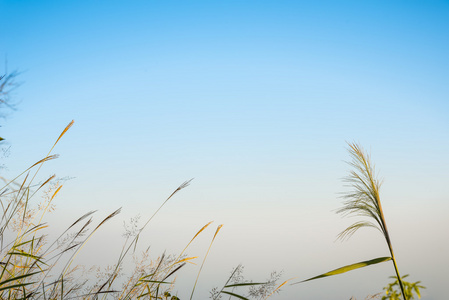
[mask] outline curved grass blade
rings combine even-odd
[[[157,214],[174,195],[181,190],[188,186],[193,179],[190,179],[190,180],[183,182],[159,207],[147,221],[140,229],[138,233],[127,247],[126,246],[126,244],[123,246],[122,253],[121,253],[113,271],[110,277],[106,280],[105,284],[109,284],[109,288],[112,284],[113,280],[112,281],[113,275],[117,273],[123,262],[127,254],[130,250],[132,247],[134,243],[136,243],[140,235],[143,231]],[[103,285],[100,290],[105,286],[106,285]],[[135,249],[136,245],[134,245]]]
[[[184,262],[167,275],[165,276],[163,280],[165,280],[176,272],[180,269],[186,265],[186,263]]]
[[[223,290],[228,284],[234,276],[234,275],[241,266],[241,264],[239,264],[233,271],[230,276],[227,280],[225,284],[218,293],[216,298],[215,296],[213,299],[214,300],[216,300],[218,296],[222,293]]]
[[[187,258],[179,260],[184,253],[190,245],[202,231],[203,231],[214,221],[210,221],[210,222],[203,226],[195,235],[180,253],[174,263],[168,268],[167,273],[167,274],[171,271],[174,266],[174,265],[187,260],[196,258],[198,257]]]
[[[106,222],[120,213],[121,209],[122,208],[120,208],[115,211],[109,215],[98,224],[95,228],[82,242],[80,246],[70,258],[63,270],[63,271],[60,276],[64,276],[68,270],[74,259],[78,254],[82,248],[93,235],[99,228],[100,227]],[[89,220],[88,222],[85,226],[89,223],[91,222]]]
[[[192,262],[189,260],[193,260],[199,257],[196,256],[194,257],[188,257],[175,262],[174,264],[173,262],[173,265],[180,264],[178,263],[187,262],[192,264],[196,264]]]
[[[193,288],[191,295],[190,300],[192,300],[195,289],[201,272],[204,265],[206,259],[214,241],[218,233],[223,226],[223,224],[222,224],[218,226],[214,235],[207,251],[200,268],[194,285]]]
[[[53,154],[55,155],[50,155],[42,159],[35,163],[26,170],[27,171],[38,165],[50,160],[56,159],[60,156],[57,154]]]
[[[231,292],[223,291],[221,293],[227,294],[234,297],[245,300],[250,300],[247,298],[242,296]]]
[[[280,288],[286,284],[288,284],[286,283],[292,279],[289,279],[285,281],[281,284],[266,297],[265,300],[272,296],[275,293],[280,290]]]
[[[173,282],[160,281],[156,280],[138,280],[141,282],[150,283],[165,284],[173,284]]]
[[[73,299],[91,299],[89,296],[97,296],[97,294],[105,294],[118,293],[121,291],[111,290],[106,290],[108,291],[103,291],[91,293],[89,293],[81,295],[70,297],[65,298],[66,300]],[[93,299],[97,299],[98,298],[93,298]]]
[[[28,277],[41,273],[41,271],[37,271],[37,272],[30,273],[18,276],[4,280],[5,281],[0,282],[0,286],[5,284],[9,282],[15,281],[26,278],[27,277]]]
[[[24,283],[8,286],[2,287],[1,286],[0,291],[5,290],[11,290],[17,288],[23,287],[29,285],[33,284],[36,282],[31,282],[29,283]]]
[[[54,147],[63,136],[70,128],[74,123],[74,120],[72,120],[65,128],[60,135],[56,141],[53,147]]]
[[[239,283],[237,284],[232,284],[224,286],[224,288],[234,287],[245,286],[261,285],[268,284],[266,283]]]
[[[381,257],[379,258],[378,258],[353,264],[342,267],[328,272],[308,279],[298,282],[292,284],[292,285],[317,279],[321,278],[340,274],[360,268],[375,264],[376,264],[391,260],[391,257]]]
[[[33,255],[29,253],[27,253],[21,250],[17,249],[17,251],[15,251],[7,253],[7,255],[13,256],[12,255],[28,257],[34,259],[34,260],[39,262],[45,265],[48,265],[45,262],[41,260],[41,257]]]

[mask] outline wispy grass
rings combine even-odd
[[[208,255],[214,241],[216,237],[223,225],[219,225],[217,228],[215,233],[212,239],[208,249],[202,263],[200,268],[196,279],[193,287],[190,299],[192,299],[201,271],[204,265],[206,259]]]
[[[143,252],[140,260],[136,258],[137,245],[143,232],[150,224],[153,219],[174,196],[189,185],[191,180],[183,182],[164,200],[156,211],[150,216],[142,227],[136,227],[128,234],[116,263],[101,270],[97,269],[97,278],[93,281],[90,274],[95,273],[95,268],[87,269],[77,263],[76,258],[85,246],[106,223],[120,213],[121,208],[114,211],[96,224],[93,217],[95,211],[91,211],[78,218],[53,241],[49,241],[46,229],[50,226],[45,223],[46,215],[54,210],[54,200],[64,187],[53,175],[36,184],[38,174],[43,164],[59,157],[51,152],[73,124],[73,120],[64,129],[45,157],[32,165],[12,180],[7,180],[0,190],[0,201],[2,212],[0,223],[0,299],[79,299],[110,299],[180,299],[170,293],[174,286],[178,272],[189,263],[193,262],[198,257],[185,255],[188,248],[209,226],[212,222],[207,223],[192,238],[178,256],[161,254],[156,260],[150,259],[149,248]],[[216,230],[199,269],[190,298],[192,299],[201,272],[213,243],[222,227],[221,224]],[[134,267],[126,279],[123,278],[124,264],[128,267],[132,256]],[[36,205],[34,199],[42,194],[43,201]]]
[[[378,229],[384,237],[390,253],[390,257],[381,257],[349,265],[328,272],[299,282],[293,283],[295,284],[343,273],[360,268],[388,261],[392,261],[400,286],[403,298],[407,299],[401,279],[394,254],[392,244],[385,219],[380,199],[380,190],[381,182],[376,178],[375,169],[370,160],[369,156],[360,145],[350,142],[348,150],[352,160],[348,163],[352,168],[349,175],[345,178],[345,182],[349,184],[350,189],[344,196],[344,200],[343,207],[336,211],[344,216],[355,216],[363,218],[349,226],[337,236],[341,239],[350,238],[355,232],[364,227],[370,227]]]
[[[52,151],[73,124],[73,120],[64,129],[45,157],[33,164],[13,180],[7,181],[0,190],[0,203],[2,211],[0,222],[0,299],[73,299],[77,298],[92,299],[166,299],[180,299],[172,294],[178,273],[188,264],[196,260],[197,256],[188,256],[186,252],[191,244],[213,223],[208,223],[201,228],[178,255],[162,255],[151,261],[149,248],[143,252],[140,260],[136,258],[136,250],[143,231],[148,227],[153,219],[178,192],[189,186],[191,180],[185,181],[175,189],[141,227],[134,224],[126,239],[116,262],[104,270],[95,281],[91,281],[75,259],[92,237],[109,221],[120,213],[121,208],[112,212],[95,225],[93,217],[95,211],[90,211],[77,219],[52,242],[48,241],[46,230],[49,225],[45,223],[45,216],[54,210],[54,200],[64,186],[53,175],[36,184],[41,165],[59,157]],[[350,191],[345,194],[343,207],[336,211],[344,216],[355,216],[363,218],[349,226],[338,235],[340,239],[347,239],[364,226],[378,229],[384,237],[391,256],[376,258],[344,266],[300,282],[303,282],[340,274],[363,267],[392,260],[403,298],[407,299],[398,269],[380,200],[380,182],[376,177],[368,154],[357,144],[349,144],[349,152],[352,158],[349,163],[352,169],[345,181],[350,187]],[[213,299],[219,299],[223,296],[241,299],[266,299],[277,293],[290,279],[279,284],[280,273],[273,273],[271,279],[265,282],[255,282],[238,280],[242,267],[238,266],[221,289],[216,289],[211,293]],[[190,299],[193,299],[203,267],[215,240],[223,225],[218,225],[209,246],[203,258],[191,291]],[[129,262],[131,255],[134,259],[134,268],[126,279],[123,278],[125,267]],[[43,200],[37,206],[32,200],[43,193]],[[249,292],[244,296],[235,289],[249,288]]]
[[[180,255],[177,259],[171,258],[167,259],[163,254],[158,260],[157,267],[147,274],[138,274],[136,281],[130,280],[122,291],[115,290],[112,285],[115,280],[121,276],[120,271],[125,258],[136,246],[140,235],[154,217],[175,194],[189,185],[190,181],[186,181],[172,192],[134,237],[131,241],[126,241],[118,260],[102,284],[97,284],[90,287],[85,281],[80,283],[75,280],[75,275],[81,266],[72,267],[78,254],[97,231],[109,221],[120,213],[120,209],[115,210],[91,229],[89,229],[93,224],[93,211],[80,217],[57,238],[52,243],[48,243],[44,230],[49,226],[43,222],[46,214],[54,209],[52,203],[57,194],[61,191],[62,185],[58,183],[52,185],[55,175],[51,176],[38,185],[34,183],[43,164],[58,157],[52,152],[57,144],[75,122],[71,121],[58,137],[48,153],[44,158],[33,164],[13,180],[7,181],[0,191],[0,201],[2,209],[2,217],[0,221],[1,253],[0,292],[0,299],[38,298],[49,299],[69,299],[73,297],[96,298],[117,294],[126,299],[132,295],[139,298],[143,297],[150,298],[159,293],[161,284],[169,284],[166,280],[179,270],[187,262],[192,259]],[[44,193],[45,201],[34,207],[31,201],[45,185],[50,189]],[[145,268],[138,269],[143,272]]]
[[[364,227],[372,227],[378,229],[384,237],[388,247],[401,290],[403,298],[407,299],[397,265],[390,236],[380,200],[380,190],[381,182],[375,177],[375,169],[370,160],[369,154],[366,153],[360,145],[353,143],[349,145],[349,150],[352,160],[349,164],[354,168],[346,179],[352,189],[344,196],[346,200],[343,207],[336,212],[345,216],[350,215],[364,217],[365,220],[354,223],[339,234],[339,238],[351,237],[355,232]]]
[[[244,266],[241,264],[234,268],[226,282],[221,289],[215,288],[210,292],[212,300],[219,300],[224,295],[229,296],[230,300],[232,297],[244,300],[254,299],[265,300],[269,298],[273,295],[279,293],[282,287],[290,281],[291,279],[285,281],[280,284],[276,283],[280,280],[283,272],[272,272],[269,279],[264,282],[254,282],[245,280],[243,274]],[[242,295],[242,292],[237,293],[236,289],[242,289],[247,288],[248,290],[246,295]]]
[[[39,233],[48,226],[42,220],[45,214],[52,210],[51,202],[60,190],[60,186],[55,187],[53,191],[46,191],[50,196],[36,208],[30,208],[30,202],[39,190],[50,183],[54,176],[49,177],[35,188],[34,181],[37,174],[44,163],[55,158],[51,153],[57,141],[46,156],[28,168],[20,175],[0,188],[1,194],[0,200],[3,212],[0,224],[1,250],[0,248],[2,269],[0,276],[0,296],[7,299],[36,296],[33,290],[41,277],[52,268],[51,262],[43,255],[49,251],[44,250],[45,244],[45,236]],[[60,140],[73,123],[73,120],[63,131],[56,141]],[[6,233],[15,237],[11,241],[4,243]],[[25,175],[23,180],[18,181],[21,175]],[[36,216],[40,219],[36,223]],[[15,185],[17,181],[21,183]]]

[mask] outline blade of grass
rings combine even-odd
[[[24,252],[24,251],[19,250],[15,252],[10,252],[6,254],[9,255],[21,256],[25,257],[32,258],[37,261],[45,265],[47,264],[40,259],[43,257],[36,256],[32,254]]]
[[[63,235],[67,232],[73,227],[80,222],[91,215],[97,211],[90,211],[79,218],[72,224],[50,245],[46,251],[44,251],[43,256],[45,256],[56,243],[61,239]],[[58,254],[50,258],[49,261],[53,260],[54,258],[58,257],[55,263],[52,264],[49,271],[53,268],[62,256],[62,254],[73,248],[78,246],[82,244],[81,243],[77,243],[74,245],[70,246],[62,251]],[[72,239],[72,241],[68,244],[71,245],[75,240],[87,226],[91,223],[92,219],[89,220],[84,224],[80,231],[79,230]],[[46,272],[45,275],[37,286],[35,291],[37,291],[38,287],[42,284],[49,274],[49,272]]]
[[[35,283],[36,282],[32,282],[28,283],[24,283],[8,286],[4,287],[0,287],[0,291],[5,290],[10,290],[10,291],[16,288],[18,288],[30,285]]]
[[[112,282],[111,278],[112,279],[114,275],[119,269],[124,260],[124,259],[132,247],[133,245],[138,239],[143,230],[147,227],[150,222],[155,216],[170,199],[177,193],[181,190],[187,187],[193,179],[184,182],[175,190],[172,193],[160,206],[147,221],[127,247],[124,245],[121,253],[119,256],[119,258],[114,270],[111,274],[109,278],[105,283],[109,283],[109,287],[110,289]]]
[[[178,256],[174,263],[168,268],[167,273],[169,273],[174,266],[176,264],[184,260],[179,260],[190,245],[199,235],[202,232],[212,223],[214,222],[212,221],[210,221],[210,222],[203,226],[194,236],[186,246],[181,252]]]
[[[218,226],[211,242],[204,258],[198,273],[193,289],[191,295],[190,300],[194,297],[193,296],[198,280],[202,269],[204,265],[206,259],[208,255],[212,245],[218,233],[222,227],[223,226],[222,224]]]
[[[162,279],[165,280],[168,278],[180,269],[186,265],[186,263],[183,263],[180,265],[171,272],[166,276]]]
[[[222,292],[223,290],[229,282],[233,277],[239,268],[243,267],[242,266],[240,263],[233,271],[227,280],[225,284],[221,289],[216,295],[213,300],[217,299]]]
[[[67,264],[64,268],[62,274],[63,275],[65,275],[68,269],[72,263],[74,259],[78,254],[83,247],[96,231],[106,222],[120,213],[121,209],[120,207],[119,209],[118,209],[109,215],[99,223],[96,227],[87,237],[81,244],[79,248],[77,250],[72,256],[69,260]]]
[[[17,276],[15,277],[9,278],[0,282],[0,286],[1,286],[5,284],[10,282],[15,281],[29,277],[37,274],[41,273],[41,271],[37,271],[37,272],[30,273],[22,275]]]
[[[232,284],[224,286],[224,288],[234,287],[247,286],[262,285],[267,284],[267,282],[261,283],[253,283],[247,282],[249,283],[242,283]]]
[[[249,300],[249,299],[243,296],[230,292],[226,291],[222,291],[221,293],[227,294],[234,297],[245,300]]]
[[[298,282],[292,284],[292,285],[317,279],[326,277],[340,274],[353,270],[371,265],[380,263],[391,260],[391,257],[382,257],[374,259],[365,261],[345,266],[328,272],[308,279]]]
[[[275,292],[276,292],[283,286],[288,282],[294,278],[290,278],[292,279],[289,279],[285,281],[281,284],[274,290],[265,298],[264,298],[265,300],[272,296]]]

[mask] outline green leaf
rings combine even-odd
[[[33,276],[33,275],[41,273],[41,271],[37,271],[37,272],[30,273],[14,277],[10,278],[7,279],[1,282],[0,281],[0,286],[5,284],[9,282],[15,281],[28,277]]]
[[[238,284],[233,284],[224,286],[224,288],[232,287],[245,286],[260,285],[267,284],[265,283],[240,283]]]
[[[237,298],[245,300],[249,300],[249,299],[242,296],[238,295],[237,294],[225,291],[220,292],[226,294],[227,294]]]
[[[18,284],[2,287],[1,286],[0,291],[10,289],[18,288],[33,284],[37,283],[35,282],[31,282],[29,283],[24,283]]]
[[[25,245],[32,242],[32,240],[28,240],[28,241],[23,242],[19,244],[13,246],[12,249],[15,249],[23,245]],[[19,251],[21,251],[20,248]]]
[[[158,281],[156,280],[139,280],[139,282],[153,283],[164,284],[173,284],[173,282]]]
[[[383,262],[391,260],[391,257],[381,257],[379,258],[378,258],[353,264],[342,267],[314,277],[298,282],[291,284],[296,284],[304,282],[321,278],[340,274],[356,269]]]
[[[16,250],[21,252],[10,252],[6,254],[13,256],[11,255],[14,255],[23,256],[32,258],[41,263],[47,265],[45,262],[41,261],[41,257],[30,254],[18,249]]]

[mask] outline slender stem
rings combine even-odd
[[[378,215],[380,220],[381,230],[384,234],[391,256],[395,270],[401,290],[402,294],[404,300],[408,300],[405,294],[403,283],[399,273],[393,250],[391,241],[384,216],[379,194],[379,189],[380,185],[378,181],[374,178],[374,170],[371,166],[369,159],[369,156],[365,156],[362,149],[357,145],[354,144],[349,146],[351,147],[355,157],[361,164],[360,170],[365,174],[369,181],[369,185],[371,188],[367,194],[371,194],[374,203],[377,209],[376,213],[373,213],[373,215]]]
[[[404,300],[408,300],[405,294],[405,293],[402,280],[400,275],[399,272],[394,254],[394,253],[390,237],[387,228],[380,201],[378,201],[379,208],[381,219],[383,225],[383,229],[386,240],[391,256],[392,260],[395,270],[398,280],[401,289],[402,295]]]
[[[394,253],[391,240],[389,234],[383,213],[381,204],[379,199],[378,203],[381,219],[383,225],[383,229],[386,240],[391,256],[392,260],[395,270],[398,280],[401,289],[402,295],[404,300],[408,300],[405,294],[405,293],[402,280],[400,275],[399,272],[394,254]]]
[[[395,270],[398,280],[404,300],[408,300],[405,294],[405,292],[402,280],[400,275],[399,272],[395,258],[392,247],[391,243],[388,243],[389,248],[392,260]]]

